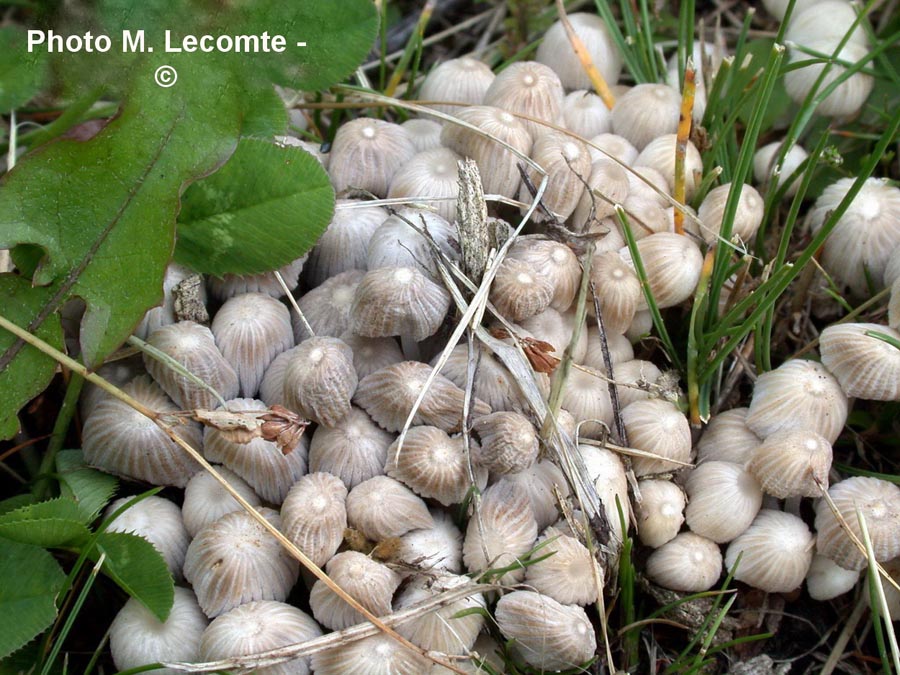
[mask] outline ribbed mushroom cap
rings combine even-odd
[[[175,580],[181,580],[185,556],[191,537],[184,525],[181,508],[167,499],[156,496],[150,496],[134,504],[116,518],[107,526],[106,531],[113,532],[130,532],[147,540],[160,552]],[[131,498],[122,498],[112,502],[106,511],[107,518],[124,506]]]
[[[675,483],[665,480],[642,480],[638,484],[642,500],[635,507],[638,534],[642,543],[653,548],[657,548],[676,537],[684,521],[685,497],[684,493]]]
[[[754,155],[754,178],[758,184],[774,184],[776,188],[781,186],[799,167],[808,156],[808,152],[796,143],[787,152],[781,165],[774,164],[783,144],[777,141],[759,148]],[[789,198],[795,195],[800,186],[802,176],[798,176],[785,191],[784,197]]]
[[[837,62],[853,64],[867,58],[869,54],[868,46],[851,43],[844,44],[840,50],[832,67],[823,77],[824,63],[812,61],[807,54],[795,47],[790,50],[788,63],[792,65],[807,62],[804,66],[787,71],[784,80],[785,89],[789,97],[796,103],[802,103],[814,88],[819,93],[846,73],[847,68]],[[855,114],[860,110],[874,87],[874,79],[865,72],[857,71],[844,80],[815,108],[820,115],[843,117]],[[804,46],[814,51],[825,52],[831,55],[838,44],[827,39],[813,39],[803,41]],[[840,2],[835,4],[849,6],[845,2]]]
[[[315,335],[320,337],[324,336],[341,337],[351,326],[351,310],[356,290],[366,273],[360,269],[353,269],[335,275],[323,281],[320,285],[301,296],[297,302],[301,312]],[[311,336],[305,325],[296,313],[292,313],[292,324],[295,338],[298,344]]]
[[[538,314],[523,320],[519,324],[524,336],[549,343],[554,349],[548,353],[552,356],[561,359],[565,350],[571,342],[575,328],[575,312],[570,310],[562,314],[550,306]],[[577,362],[582,360],[587,347],[587,337],[585,327],[583,323],[578,340],[573,347],[572,358]]]
[[[622,417],[630,445],[636,449],[656,455],[659,459],[636,456],[632,458],[635,475],[639,476],[676,470],[683,468],[683,464],[664,461],[668,459],[684,462],[689,461],[692,443],[690,429],[687,418],[673,403],[660,399],[648,399],[632,402],[622,410]]]
[[[871,400],[888,401],[900,401],[900,349],[872,334],[879,334],[887,336],[900,343],[900,332],[884,325],[865,323],[846,323],[827,327],[820,335],[820,348],[823,364],[839,381],[846,396]]]
[[[611,128],[611,113],[599,96],[586,90],[579,89],[571,92],[565,97],[563,105],[563,117],[566,128],[581,137],[588,139],[600,134],[609,132]]]
[[[216,314],[211,326],[217,344],[225,359],[234,367],[240,382],[240,391],[244,397],[255,397],[266,369],[276,356],[294,345],[294,337],[288,310],[282,303],[268,295],[256,293],[248,293],[232,297],[226,301]]]
[[[832,485],[828,492],[837,510],[841,515],[845,524],[861,543],[863,539],[857,515],[857,508],[865,520],[877,562],[884,562],[900,555],[900,487],[887,481],[868,477],[852,477]],[[863,552],[858,549],[850,537],[843,529],[826,501],[822,499],[816,503],[815,528],[817,532],[817,550],[844,568],[852,570],[862,570],[868,563]]]
[[[316,423],[332,427],[340,423],[350,411],[350,402],[357,386],[357,374],[353,365],[352,350],[338,338],[328,337],[310,337],[299,345],[286,366],[284,381],[284,396],[287,407]]]
[[[372,118],[357,118],[341,125],[335,137],[330,154],[329,172],[333,186],[339,192],[351,187],[367,190],[379,197],[385,197],[394,174],[415,155],[415,148],[407,132],[400,125]]]
[[[412,118],[400,124],[406,130],[418,153],[441,148],[440,137],[442,129],[442,123],[430,119],[418,118]],[[480,102],[480,97],[476,103]]]
[[[665,84],[646,83],[636,85],[616,100],[612,113],[612,132],[625,138],[640,151],[651,141],[665,134],[674,134],[677,130],[681,104],[681,96],[677,90]]]
[[[396,340],[390,337],[378,338],[365,337],[348,332],[340,337],[353,351],[354,366],[359,380],[384,367],[404,360],[403,352]]]
[[[306,473],[307,468],[308,438],[304,435],[297,446],[286,455],[274,443],[260,438],[254,438],[248,443],[237,443],[215,427],[207,427],[204,432],[205,457],[210,461],[222,463],[246,481],[264,501],[274,504],[280,504],[295,481]],[[253,399],[234,399],[226,402],[229,410],[238,411],[262,411],[267,409],[263,402]]]
[[[620,457],[608,449],[592,445],[579,444],[578,450],[583,459],[587,476],[592,482],[605,511],[606,519],[610,525],[613,541],[599,542],[613,550],[617,550],[623,538],[621,520],[623,516],[626,526],[631,520],[631,507],[628,495],[628,479]],[[620,507],[622,512],[620,517]]]
[[[732,222],[731,238],[738,237],[742,242],[751,243],[762,222],[764,214],[764,202],[759,193],[751,185],[742,185],[736,213]],[[726,204],[732,183],[727,183],[713,189],[707,194],[698,210],[698,216],[700,223],[700,234],[707,244],[714,245],[721,233]]]
[[[276,538],[268,532],[248,513],[243,510],[227,514],[201,530],[188,547],[184,568],[185,579],[192,585],[200,605],[206,615],[213,618],[244,603],[256,600],[285,600],[299,577],[299,565],[283,548]],[[281,519],[277,511],[260,506],[257,511],[276,527],[281,528]]]
[[[746,530],[757,514],[762,503],[762,491],[757,480],[739,465],[727,462],[711,461],[702,464],[693,469],[686,480],[685,487],[689,500],[685,512],[686,521],[691,530],[718,543],[730,541]]]
[[[703,257],[698,247],[689,237],[668,232],[659,232],[638,240],[637,245],[653,296],[659,308],[674,307],[692,296],[698,282],[703,262]],[[631,253],[627,248],[620,250],[620,256],[632,266]],[[637,309],[647,309],[646,300],[642,294],[638,301]]]
[[[279,354],[269,365],[265,372],[259,387],[258,398],[262,401],[269,407],[276,405],[285,406],[284,389],[284,375],[287,365],[295,351],[298,347],[294,347]]]
[[[350,673],[357,675],[399,675],[427,673],[432,664],[429,660],[399,643],[392,637],[383,633],[379,633],[371,636],[316,653],[312,657],[312,665],[316,675],[346,675]]]
[[[722,557],[719,547],[713,541],[692,532],[682,532],[673,539],[655,550],[646,561],[646,576],[656,583],[671,590],[686,592],[698,592],[707,590],[715,584],[722,572]]]
[[[494,410],[510,410],[521,411],[527,407],[520,386],[514,377],[489,349],[476,341],[475,354],[479,365],[475,372],[473,387],[473,395],[484,401]],[[466,385],[469,362],[468,348],[466,344],[459,344],[452,351],[447,361],[440,372],[445,377],[462,389]],[[437,355],[430,365],[436,365]]]
[[[266,600],[244,604],[216,618],[202,635],[199,646],[200,660],[210,661],[250,655],[279,648],[313,639],[322,635],[322,630],[311,617],[297,608],[281,602]],[[252,670],[256,675],[305,675],[309,673],[309,657],[301,657],[287,662]]]
[[[591,278],[596,296],[600,305],[605,328],[614,333],[623,334],[631,324],[638,306],[643,299],[640,283],[633,269],[616,252],[607,252],[593,257],[591,268]]]
[[[638,241],[657,233],[674,233],[674,217],[670,218],[669,212],[656,195],[650,195],[645,191],[629,194],[622,204],[631,234]]]
[[[484,104],[557,125],[562,122],[562,108],[565,95],[559,78],[550,67],[534,61],[521,61],[509,65],[497,75],[486,92],[483,100]],[[537,141],[538,137],[548,130],[545,126],[523,118],[518,119]]]
[[[499,599],[495,612],[495,617],[501,633],[509,640],[514,640],[512,648],[517,655],[529,664],[539,669],[550,671],[577,668],[591,659],[596,648],[596,640],[593,626],[581,607],[564,605],[545,595],[531,591],[514,591]]]
[[[505,475],[502,480],[517,484],[523,488],[528,498],[539,529],[543,529],[555,522],[559,516],[557,493],[564,499],[569,496],[568,482],[560,469],[549,460],[541,460],[521,472]]]
[[[399,546],[391,560],[422,572],[444,572],[456,574],[462,571],[462,534],[454,523],[450,514],[445,509],[431,509],[433,527],[414,530],[402,535],[399,540]]]
[[[374,421],[389,431],[401,431],[410,412],[431,371],[427,364],[411,361],[404,361],[381,369],[363,379],[359,384],[354,401],[367,412]],[[425,425],[435,426],[451,433],[461,430],[464,391],[444,377],[437,374],[412,421],[413,426]],[[472,410],[475,417],[490,413],[490,408],[477,398],[472,401]]]
[[[565,605],[589,605],[597,600],[597,585],[603,577],[598,564],[586,547],[575,538],[552,527],[548,527],[543,533],[537,543],[547,542],[540,550],[541,556],[553,552],[550,556],[527,567],[524,583],[535,590]]]
[[[617,48],[603,19],[594,13],[576,12],[568,15],[568,20],[588,51],[592,61],[599,70],[605,81],[611,86],[617,82],[622,68],[622,57]],[[553,68],[567,89],[591,89],[593,85],[573,49],[561,22],[557,21],[548,29],[536,53],[536,60]]]
[[[440,199],[440,201],[427,201],[429,205],[436,209],[437,214],[452,223],[456,218],[456,199],[459,188],[457,162],[462,158],[448,148],[440,147],[435,149],[420,152],[407,162],[393,177],[388,194],[388,198]]]
[[[543,197],[544,205],[562,220],[567,219],[576,208],[584,191],[584,182],[591,174],[591,159],[586,145],[565,133],[548,129],[536,136],[530,157],[547,172],[548,185]],[[529,169],[528,174],[533,185],[538,185],[544,176],[533,169]],[[527,188],[523,186],[519,200],[530,204],[531,196]],[[544,217],[536,211],[531,218],[539,220]],[[524,206],[522,212],[528,211]]]
[[[726,461],[744,465],[751,459],[753,453],[762,442],[760,438],[749,429],[746,423],[749,408],[735,408],[716,415],[712,417],[697,444],[697,462],[714,461]]]
[[[633,163],[640,166],[647,166],[657,170],[666,178],[670,193],[674,190],[675,158],[676,135],[672,133],[659,136],[648,143],[641,151]],[[691,199],[700,183],[699,177],[703,166],[699,151],[689,140],[686,147],[685,164],[685,187],[687,200]]]
[[[819,0],[812,2],[802,0],[796,3],[785,33],[785,39],[803,45],[808,45],[811,41],[824,40],[835,46],[845,37],[849,27],[857,21],[857,12],[850,4],[841,0]],[[868,39],[862,25],[856,25],[849,37],[849,43],[868,46]]]
[[[613,420],[613,410],[606,379],[598,373],[591,372],[584,369],[571,369],[563,390],[562,407],[566,409],[575,419],[579,424],[579,434],[584,437],[597,438],[606,432]]]
[[[356,407],[351,407],[350,413],[335,427],[319,426],[312,436],[309,451],[309,468],[311,472],[326,471],[340,478],[349,489],[366,480],[383,473],[388,448],[395,438],[394,434],[387,432],[374,423],[364,411]]]
[[[821,493],[821,488],[828,488],[828,476],[832,461],[832,449],[827,440],[815,432],[802,430],[789,430],[773,433],[754,451],[747,468],[757,478],[764,492],[779,498],[798,496],[818,497]]]
[[[477,454],[477,462],[493,473],[502,474],[515,473],[531,466],[537,459],[540,448],[538,436],[534,427],[528,418],[516,412],[501,411],[480,417],[474,421],[473,429],[480,439],[480,449]]]
[[[301,477],[290,489],[281,507],[284,534],[308,556],[319,567],[323,566],[335,553],[342,542],[347,523],[346,499],[348,490],[339,479],[329,473],[315,472]]]
[[[212,296],[222,301],[234,296],[246,293],[263,293],[278,299],[285,296],[284,290],[273,272],[243,275],[235,274],[226,274],[221,277],[208,276],[208,285]],[[297,286],[301,272],[308,257],[305,253],[302,257],[283,266],[277,270],[289,291],[293,291]]]
[[[617,364],[614,369],[615,380],[617,384],[617,391],[620,407],[626,407],[635,401],[650,399],[655,391],[654,386],[663,374],[656,365],[651,362],[638,359],[633,359]]]
[[[203,470],[194,475],[189,481],[185,489],[182,510],[184,525],[190,537],[194,537],[204,527],[214,522],[224,515],[242,508],[209,471]],[[235,473],[224,467],[216,467],[217,472],[252,506],[259,506],[260,498],[249,485]]]
[[[729,544],[724,559],[726,568],[732,571],[737,564],[734,578],[762,590],[772,593],[787,593],[800,586],[809,569],[815,547],[815,538],[801,519],[791,514],[769,509],[760,511],[747,530]]]
[[[470,477],[470,458],[473,464],[480,450],[474,439],[470,443],[470,457],[467,457],[464,441],[461,436],[451,437],[444,431],[432,426],[418,426],[410,428],[401,447],[396,440],[387,451],[385,467],[385,473],[406,485],[421,497],[434,499],[445,506],[462,503],[473,486]],[[487,482],[487,468],[480,466],[471,466],[477,487],[482,488]]]
[[[354,333],[367,337],[382,337],[408,335],[418,342],[437,332],[450,306],[450,297],[444,288],[432,281],[415,267],[387,267],[368,271],[358,286],[351,310],[351,329]]]
[[[483,492],[480,513],[469,518],[463,545],[463,561],[470,572],[479,573],[491,569],[497,569],[509,566],[532,549],[537,535],[537,526],[526,489],[520,485],[503,478]],[[505,584],[514,583],[524,578],[524,569],[514,569],[504,574],[498,581]]]
[[[377,541],[400,536],[412,530],[433,527],[433,522],[425,502],[406,486],[390,476],[376,476],[355,486],[347,496],[347,512],[348,524],[361,532],[369,539]]]
[[[484,615],[472,610],[486,609],[486,603],[481,593],[475,593],[397,625],[396,629],[398,633],[423,649],[449,654],[465,654],[472,648],[484,624]],[[398,595],[394,604],[396,611],[427,600],[443,592],[471,582],[467,576],[443,575],[438,576],[422,575],[412,580]],[[464,617],[456,615],[469,611]]]
[[[387,211],[381,207],[354,200],[337,200],[334,216],[310,253],[305,268],[305,276],[311,287],[319,286],[327,279],[352,269],[367,270],[368,245],[372,235],[388,216]]]
[[[581,268],[577,258],[571,248],[562,243],[542,238],[528,237],[519,237],[509,250],[508,257],[523,261],[531,265],[534,270],[548,278],[553,286],[553,295],[550,306],[557,311],[564,312],[570,307],[578,291],[581,275]]]
[[[779,430],[804,429],[815,431],[833,444],[841,433],[848,414],[848,401],[837,380],[822,364],[792,358],[774,370],[761,374],[756,381],[746,420],[747,426],[758,436],[763,439]]]
[[[201,610],[192,590],[175,586],[173,605],[165,622],[160,622],[156,616],[135,598],[130,598],[115,617],[109,629],[110,652],[117,670],[125,670],[156,662],[168,661],[195,662],[199,660],[198,643],[209,622]],[[154,671],[163,675],[175,675],[180,671],[165,668]]]
[[[604,360],[602,343],[599,331],[595,325],[590,325],[587,331],[587,340],[588,346],[581,364],[599,371],[606,373],[606,365]],[[606,336],[606,342],[614,372],[618,364],[634,359],[634,350],[631,344],[624,335],[607,331]]]
[[[444,61],[428,73],[419,91],[419,99],[426,101],[441,101],[459,103],[466,105],[480,104],[483,100],[486,92],[496,77],[488,65],[474,58],[468,57],[461,57]],[[463,106],[452,105],[430,104],[429,107],[454,116]]]
[[[626,139],[616,134],[610,133],[602,133],[590,139],[588,147],[592,158],[592,163],[602,160],[609,160],[612,158],[625,165],[629,166],[633,165],[639,154],[638,150]]]
[[[166,435],[154,422],[118,399],[109,397],[99,402],[86,420],[82,435],[84,458],[87,463],[108,472],[159,485],[184,486],[189,478],[200,469],[200,465]],[[179,409],[148,376],[139,376],[121,388],[124,392],[157,413],[164,414],[174,412]],[[192,422],[176,427],[175,433],[196,449],[201,449],[200,425]]]
[[[360,553],[352,551],[346,551],[333,556],[326,565],[326,572],[331,579],[369,611],[377,616],[383,616],[391,613],[391,599],[401,580],[400,576],[384,565]],[[363,615],[349,605],[319,579],[314,585],[310,593],[310,606],[317,621],[331,630],[340,630],[364,621]]]
[[[206,327],[191,321],[183,321],[162,327],[152,332],[147,340],[150,345],[170,356],[198,378],[209,385],[225,399],[237,397],[239,386],[237,374],[218,349],[212,332]],[[191,379],[177,372],[168,365],[144,353],[144,364],[147,371],[177,405],[183,409],[213,409],[217,404],[214,395]]]
[[[891,185],[882,179],[869,178],[865,182],[825,241],[821,260],[824,267],[840,284],[847,286],[854,295],[867,298],[869,292],[869,278],[878,290],[891,253],[900,243],[900,188]],[[855,178],[844,178],[825,188],[807,217],[814,234],[818,232],[831,213],[846,196],[854,182]]]
[[[848,570],[840,566],[829,558],[815,552],[806,577],[807,590],[813,599],[821,601],[830,600],[851,590],[859,580],[860,570]]]
[[[482,178],[485,193],[500,194],[510,198],[516,198],[521,180],[517,164],[522,160],[504,145],[462,126],[447,123],[442,129],[441,143],[461,156],[473,159],[476,163]],[[533,138],[527,128],[511,112],[490,106],[474,106],[462,109],[455,113],[460,119],[507,144],[525,156],[530,154]]]
[[[615,214],[615,204],[622,204],[629,195],[629,182],[626,170],[610,159],[597,159],[592,162],[590,176],[587,180],[586,189],[573,213],[570,221],[576,231],[589,231],[592,225]]]
[[[554,286],[547,276],[540,273],[528,262],[513,258],[506,258],[500,265],[491,288],[490,299],[499,313],[512,321],[517,322],[537,314],[548,308],[554,296]]]
[[[451,260],[457,259],[459,250],[457,230],[448,220],[433,212],[417,208],[403,208],[386,219],[375,231],[370,239],[367,260],[368,271],[388,267],[392,268],[403,267],[416,268],[436,283],[441,284],[441,278],[435,258],[432,241],[436,244],[442,254]]]

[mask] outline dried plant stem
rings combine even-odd
[[[315,333],[304,315],[294,297],[283,278],[280,272],[276,270],[273,273],[276,279],[280,285],[293,309],[308,335],[314,337]]]
[[[229,494],[270,534],[296,559],[331,590],[375,626],[406,647],[460,675],[465,675],[459,668],[410,642],[385,624],[338,585],[291,541],[264,517],[237,492],[199,452],[174,432],[170,415],[164,415],[152,410],[55,348],[0,315],[0,326],[53,359],[62,364],[153,421],[169,438],[186,452],[216,479]]]
[[[563,26],[569,41],[585,72],[588,76],[594,88],[608,109],[612,109],[615,103],[615,98],[607,83],[593,62],[589,53],[583,42],[575,31],[569,20],[562,0],[556,0],[556,6],[560,21]]]
[[[673,198],[680,204],[685,204],[686,188],[685,163],[685,156],[691,129],[695,88],[695,71],[691,60],[689,59],[685,70],[682,103],[677,130],[676,141],[675,170]],[[684,215],[682,210],[676,208],[674,213],[675,233],[684,234]]]

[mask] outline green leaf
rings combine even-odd
[[[85,542],[90,538],[90,532],[84,524],[82,514],[77,504],[72,500],[61,497],[55,499],[24,506],[4,514],[0,518],[0,537],[21,543],[35,545],[47,548],[52,547],[76,546]]]
[[[27,53],[27,33],[18,27],[8,26],[0,29],[0,112],[7,113],[27,103],[41,88],[47,69],[46,53],[40,52]]]
[[[252,274],[276,269],[302,256],[315,242],[328,225],[334,210],[334,194],[328,176],[314,157],[301,149],[281,146],[254,139],[243,139],[228,162],[219,171],[189,187],[182,200],[175,260],[197,271],[221,276],[226,273]]]
[[[11,542],[0,539],[0,589],[0,660],[23,646],[50,626],[57,614],[56,597],[65,582],[65,575],[51,555],[39,547]]]
[[[104,532],[99,534],[96,547],[91,555],[96,561],[101,553],[107,556],[101,569],[125,591],[143,604],[161,621],[166,621],[174,600],[174,582],[166,564],[160,553],[146,540],[132,533],[116,532]]]
[[[109,501],[118,487],[118,482],[115,477],[86,466],[83,459],[83,454],[81,450],[63,450],[58,453],[56,461],[59,474],[61,494],[75,502],[86,523],[92,522]]]
[[[10,512],[23,506],[35,503],[35,497],[30,493],[25,493],[0,501],[0,515]]]
[[[6,368],[0,367],[0,439],[8,439],[15,435],[20,428],[17,413],[20,408],[46,388],[56,371],[56,362],[33,347],[25,345],[18,354],[16,359]],[[8,319],[23,327],[33,316],[33,308],[42,302],[45,294],[44,289],[33,288],[27,280],[13,275],[0,275],[0,312]],[[61,348],[63,343],[62,329],[58,316],[54,315],[35,331],[36,335],[56,348]],[[0,328],[0,355],[14,344],[15,339],[12,334]],[[4,199],[0,189],[0,202]]]

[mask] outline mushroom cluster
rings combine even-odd
[[[832,447],[846,423],[851,398],[900,401],[900,352],[883,337],[900,341],[900,308],[892,304],[888,326],[844,323],[821,333],[821,362],[792,360],[757,378],[749,407],[715,415],[696,446],[672,376],[635,355],[634,344],[652,328],[648,292],[659,309],[677,307],[695,295],[706,251],[724,238],[739,248],[758,235],[765,201],[755,186],[722,183],[705,192],[701,152],[688,140],[684,160],[686,196],[700,202],[697,213],[675,202],[675,148],[682,93],[667,83],[621,88],[612,109],[590,91],[561,24],[555,24],[532,61],[515,62],[497,74],[472,57],[452,59],[431,70],[420,87],[422,102],[465,123],[419,119],[400,124],[362,116],[341,126],[323,158],[339,198],[332,222],[308,256],[281,270],[301,314],[292,313],[272,275],[208,280],[212,321],[208,327],[154,309],[146,318],[147,341],[192,374],[191,378],[150,356],[124,390],[160,413],[199,409],[256,414],[280,405],[311,424],[287,446],[186,422],[178,431],[243,498],[369,612],[381,616],[413,606],[477,578],[495,583],[496,595],[471,594],[396,627],[399,633],[424,651],[460,656],[495,651],[481,642],[490,634],[512,641],[511,656],[541,671],[576,668],[591,660],[597,644],[587,608],[600,598],[605,571],[631,530],[650,551],[643,574],[657,584],[682,593],[710,589],[725,573],[766,592],[791,592],[806,580],[812,596],[825,599],[850,589],[867,562],[844,529],[860,536],[855,509],[862,510],[879,562],[900,557],[900,488],[873,478],[851,478],[832,484]],[[89,463],[127,478],[185,489],[182,503],[147,498],[113,525],[146,536],[163,554],[181,588],[171,618],[161,627],[129,602],[115,622],[111,650],[120,669],[155,660],[207,661],[254,654],[347,628],[365,619],[320,580],[313,582],[273,536],[158,428],[117,401],[92,393],[83,436]],[[534,368],[527,379],[513,376],[486,340],[446,344],[470,288],[450,286],[467,246],[457,222],[458,161],[475,160],[486,192],[507,202],[490,213],[512,219],[532,205],[531,187],[547,175],[547,186],[530,235],[515,238],[496,267],[484,321],[488,334],[526,351]],[[900,298],[900,190],[875,180],[858,194],[829,239],[842,257],[844,284],[862,294],[873,277]],[[257,671],[269,673],[422,673],[431,667],[426,658],[382,634]],[[622,61],[601,18],[574,13],[569,19],[611,85],[617,81]],[[598,541],[581,509],[571,467],[559,463],[558,437],[568,438],[608,526]],[[759,190],[780,189],[803,159],[778,145],[760,149],[755,168]],[[559,391],[562,411],[550,422],[534,407],[533,391],[549,397],[554,365],[568,355],[573,364]],[[576,305],[583,274],[583,237],[596,241],[589,277],[597,303],[588,302],[588,322]],[[822,226],[849,187],[840,183],[826,191],[809,216],[813,231]],[[697,44],[709,81],[723,55],[718,45]],[[788,28],[799,45],[814,22],[802,11]],[[140,630],[146,651],[124,646],[119,630]],[[816,499],[814,532],[798,507],[803,498]],[[410,203],[398,209],[358,198],[360,192]],[[576,235],[564,241],[548,236],[547,221]],[[848,114],[828,97],[819,109],[826,114]],[[169,644],[180,633],[191,638],[193,651]],[[846,261],[848,242],[861,243],[859,260]],[[737,193],[737,214],[727,220],[725,205]],[[489,607],[500,633],[486,625],[481,611]],[[520,172],[520,155],[542,168]],[[687,224],[676,232],[676,208]],[[867,49],[864,38],[843,47]]]

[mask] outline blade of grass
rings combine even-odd
[[[893,673],[900,673],[900,651],[880,576],[877,562],[865,519],[859,507],[856,507],[856,513],[866,551],[868,562],[868,589],[872,614],[880,656],[886,673],[891,672],[891,659],[893,662]],[[887,638],[890,649],[890,659],[885,648],[882,625]]]

